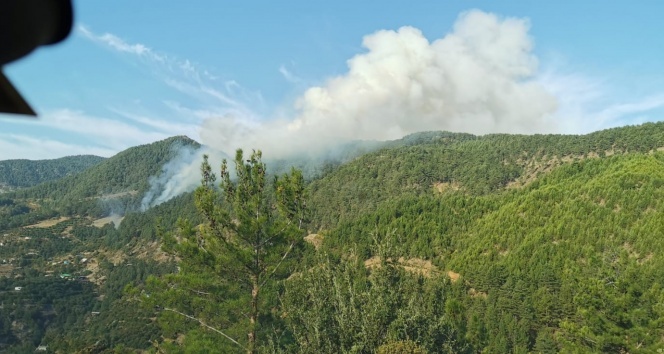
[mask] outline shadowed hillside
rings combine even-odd
[[[42,183],[55,180],[82,172],[91,167],[96,165],[105,160],[105,158],[91,155],[81,155],[77,156],[70,156],[57,159],[47,160],[10,160],[0,161],[0,188],[10,189],[29,187]]]

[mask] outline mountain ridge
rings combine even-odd
[[[25,188],[79,173],[102,162],[105,158],[93,155],[76,155],[53,159],[34,160],[22,159],[17,159],[0,161],[0,185],[7,189]]]
[[[81,199],[91,197],[96,197],[106,194],[134,191],[143,192],[148,189],[148,178],[158,173],[160,168],[167,162],[174,157],[178,149],[185,146],[200,147],[199,143],[185,136],[175,136],[156,142],[132,147],[122,151],[80,174],[19,191],[16,195],[25,198],[52,198],[55,190],[66,198],[76,198]],[[140,169],[141,165],[145,169]]]

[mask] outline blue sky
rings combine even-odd
[[[300,139],[293,149],[303,149],[329,132],[330,140],[394,138],[420,129],[446,129],[478,133],[503,132],[525,133],[542,132],[584,133],[602,128],[659,120],[664,114],[664,51],[661,38],[664,22],[658,18],[664,9],[655,1],[634,2],[436,1],[242,1],[75,1],[75,27],[69,39],[59,45],[38,50],[3,69],[41,116],[36,120],[0,115],[0,159],[27,158],[31,159],[52,158],[76,154],[112,155],[126,148],[182,134],[224,150],[239,144],[259,144],[266,141],[266,149]],[[483,71],[496,66],[498,71],[521,69],[496,77],[448,67],[455,54],[453,47],[476,52],[458,58],[460,67],[465,67],[465,60],[478,60]],[[432,55],[438,64],[414,68],[413,54]],[[419,98],[409,100],[390,88],[400,88],[405,79],[411,94],[416,86]],[[442,96],[441,106],[429,107],[437,94]],[[513,94],[503,96],[496,87],[508,87]],[[428,40],[414,48],[406,40]],[[520,108],[526,96],[533,107]],[[492,36],[491,28],[501,28],[500,35]],[[412,78],[413,72],[435,73]],[[398,76],[385,83],[384,75]],[[462,81],[440,88],[444,82]],[[452,45],[455,38],[463,42],[458,46]],[[446,37],[439,47],[433,43]],[[469,86],[479,89],[468,94]],[[506,109],[510,117],[500,116]]]

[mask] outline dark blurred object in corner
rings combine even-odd
[[[0,0],[0,113],[10,113],[36,116],[34,111],[13,86],[2,72],[2,66],[25,56],[40,46],[58,43],[65,39],[71,31],[73,20],[73,12],[71,0]]]

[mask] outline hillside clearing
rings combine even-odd
[[[124,218],[124,216],[112,215],[110,216],[98,219],[93,221],[92,225],[96,227],[101,228],[107,224],[112,223],[113,223],[115,227],[118,227]]]
[[[54,226],[60,223],[61,222],[66,221],[70,219],[70,217],[61,217],[57,219],[50,219],[42,221],[36,224],[25,226],[27,228],[46,228]]]
[[[412,274],[418,274],[428,278],[433,274],[437,273],[438,269],[431,261],[418,258],[413,258],[407,259],[401,256],[397,261],[399,266],[400,266],[406,271]],[[381,264],[381,258],[377,255],[366,260],[364,263],[367,269],[380,268]],[[394,261],[389,257],[386,262],[391,263]],[[456,279],[452,279],[454,280],[458,279],[459,274],[452,272],[448,272],[451,273],[456,274]]]

